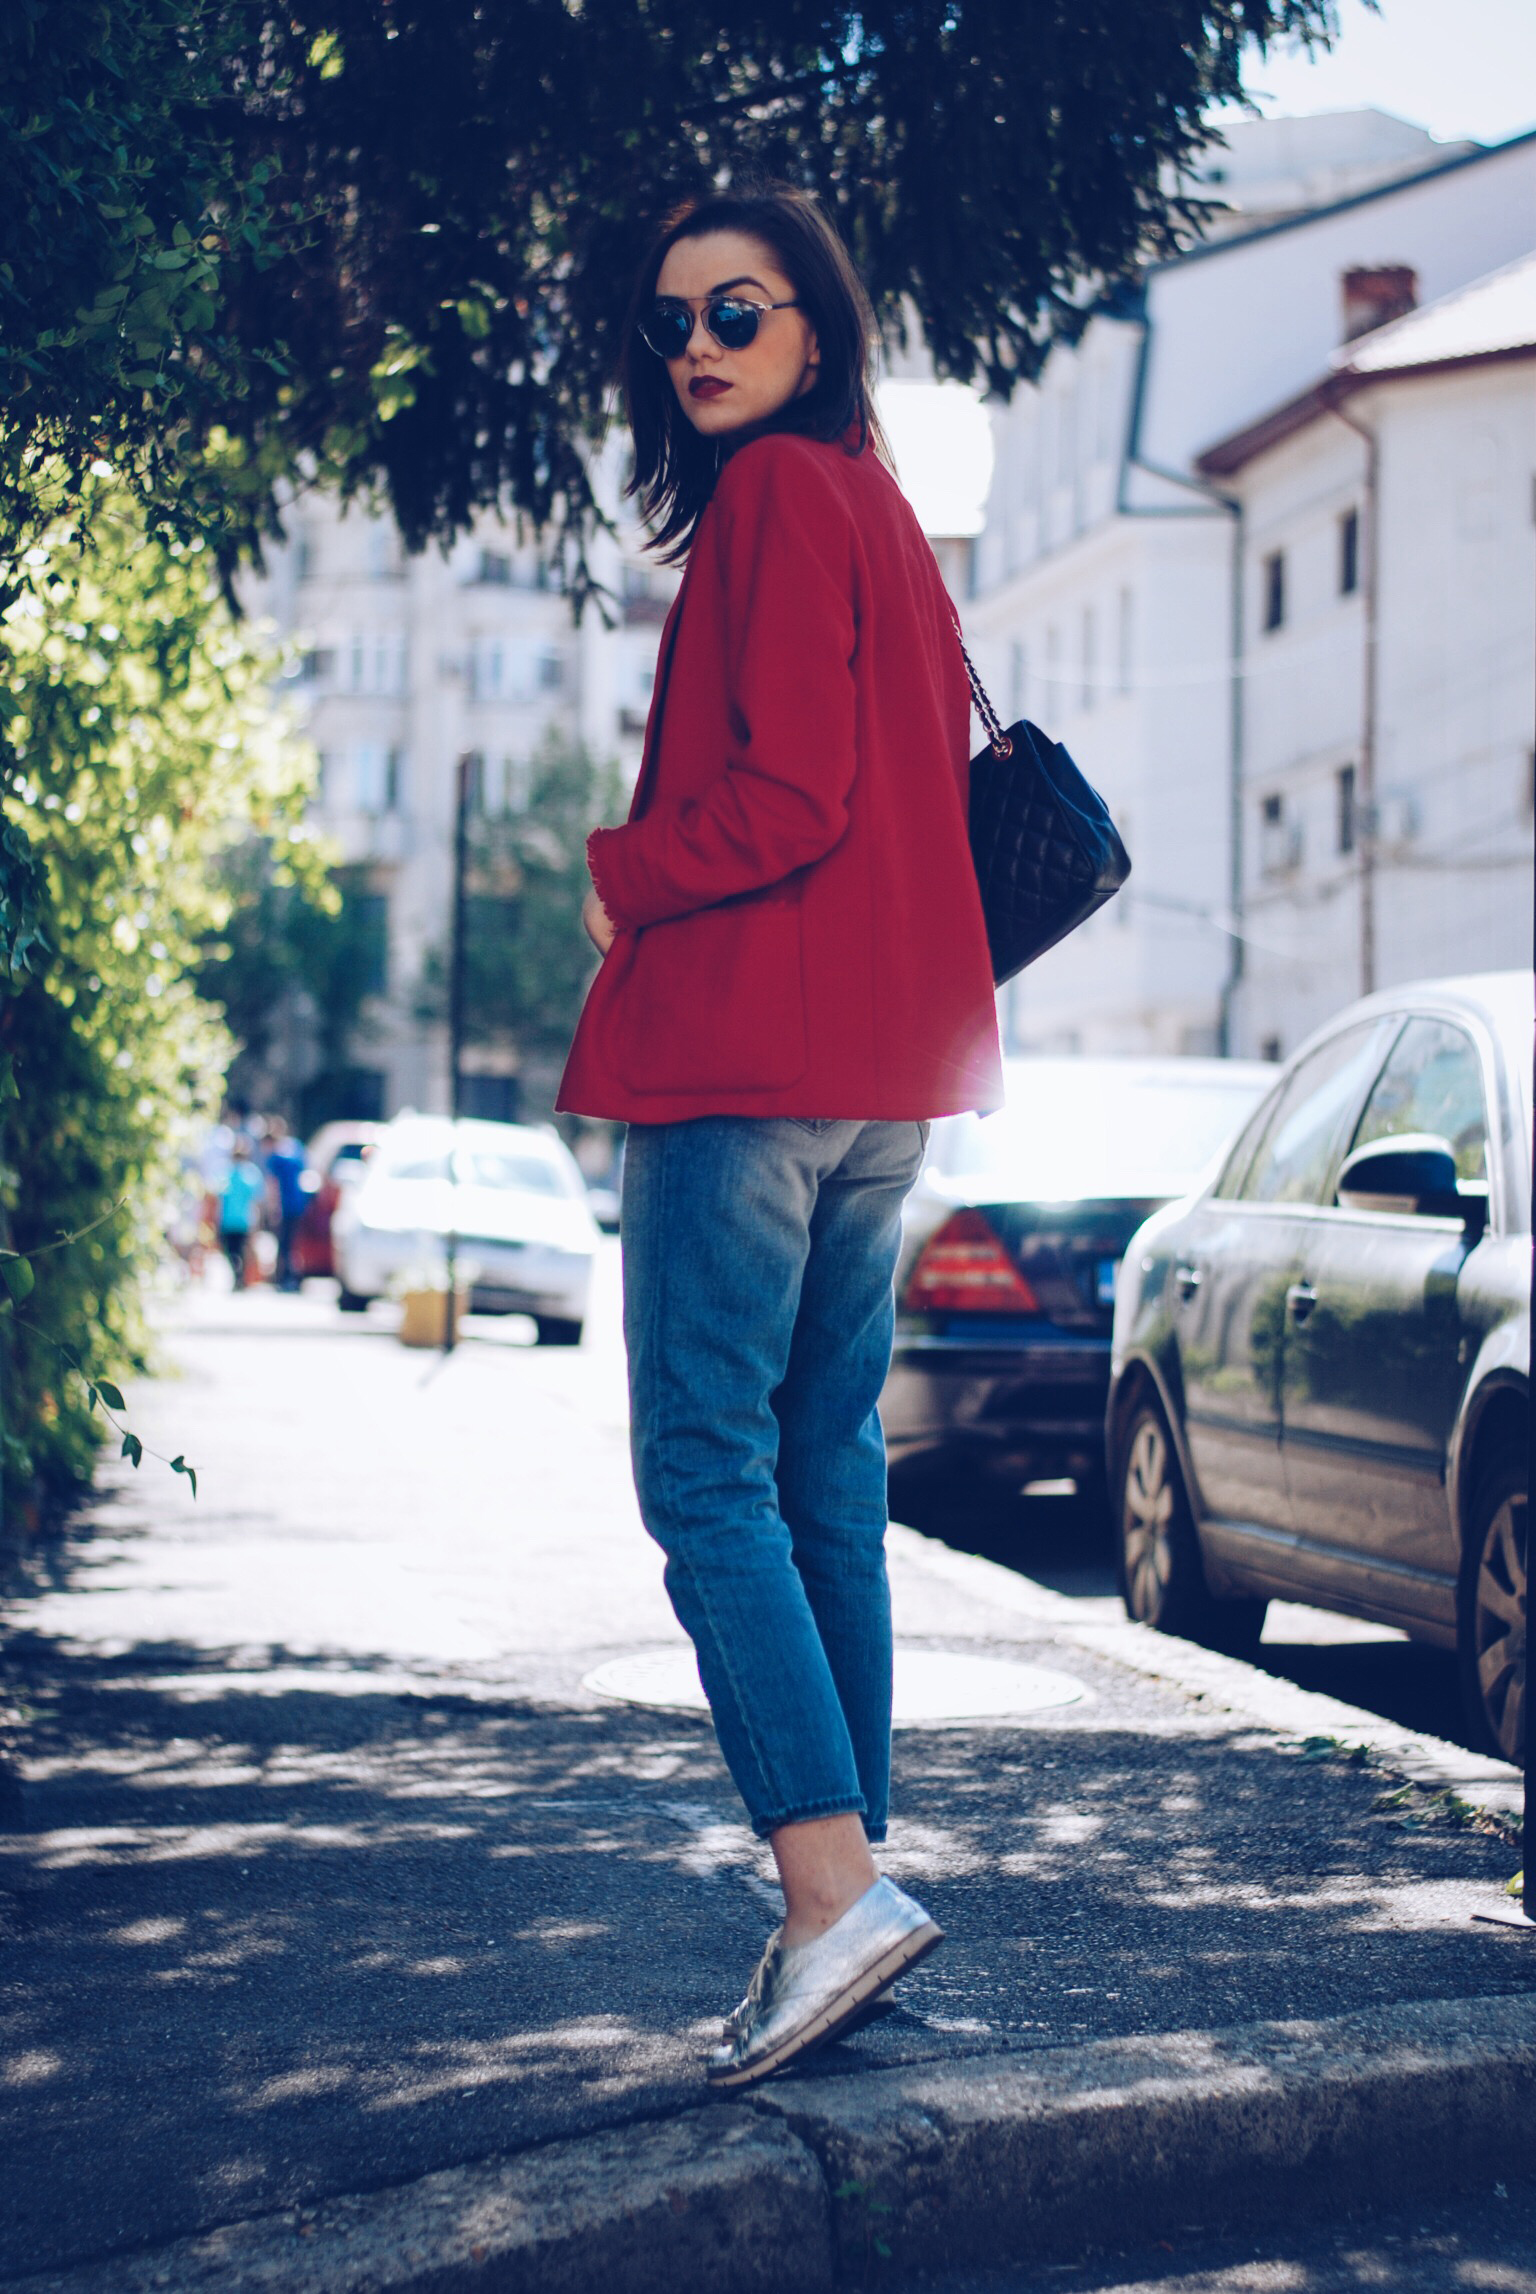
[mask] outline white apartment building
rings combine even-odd
[[[578,627],[535,546],[488,517],[449,550],[406,556],[392,521],[316,494],[296,500],[287,514],[287,539],[245,601],[303,649],[289,687],[322,763],[313,823],[362,876],[377,924],[377,980],[344,1068],[320,1077],[313,1028],[299,1010],[286,1032],[287,1076],[253,1086],[266,1099],[306,1085],[305,1115],[386,1116],[405,1106],[442,1111],[449,1101],[445,1029],[414,1014],[425,956],[444,942],[449,920],[457,762],[470,756],[476,802],[486,812],[521,809],[535,752],[552,732],[618,764],[630,783],[638,767],[661,630],[677,577],[642,560],[637,545],[596,538],[593,568],[617,601],[614,627],[592,606]],[[516,1108],[515,1055],[483,1047],[466,1055],[468,1111],[498,1117]]]
[[[1200,471],[1240,502],[1245,543],[1246,689],[1242,904],[1246,956],[1233,1010],[1238,1043],[1279,1057],[1350,995],[1418,976],[1527,965],[1532,935],[1533,690],[1536,686],[1536,253],[1345,345],[1311,388],[1201,456]]]
[[[1015,1048],[1176,1051],[1257,1048],[1255,1008],[1244,996],[1251,623],[1242,501],[1199,467],[1202,453],[1311,387],[1340,343],[1416,303],[1433,303],[1529,250],[1536,207],[1536,134],[1450,156],[1411,129],[1368,112],[1315,123],[1289,160],[1279,134],[1298,123],[1255,121],[1230,129],[1235,214],[1222,235],[1148,271],[1138,285],[1105,298],[1074,347],[1055,350],[1039,380],[994,414],[995,471],[963,615],[979,665],[1005,717],[1025,713],[1067,744],[1122,821],[1135,868],[1129,888],[1084,930],[1030,968],[1006,995],[1004,1024]],[[1375,180],[1322,207],[1306,203],[1338,171]],[[1269,1012],[1261,1037],[1289,1044],[1297,1029]],[[1242,202],[1246,185],[1253,212],[1283,218],[1252,225]],[[1334,1002],[1356,989],[1352,966]]]

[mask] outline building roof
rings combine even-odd
[[[1330,363],[1336,371],[1373,377],[1536,348],[1536,254],[1535,250],[1510,264],[1342,346]]]
[[[1314,207],[1306,208],[1250,229],[1230,232],[1197,243],[1145,267],[1147,275],[1233,255],[1261,240],[1304,229],[1336,215],[1402,194],[1436,178],[1462,170],[1480,167],[1536,140],[1536,129],[1528,129],[1495,144],[1460,150],[1407,173],[1393,175],[1363,189]]]
[[[1496,271],[1353,340],[1334,353],[1327,376],[1251,424],[1215,443],[1197,458],[1197,468],[1208,477],[1228,477],[1367,385],[1465,366],[1536,356],[1536,254],[1535,250]]]

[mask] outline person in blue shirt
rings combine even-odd
[[[223,1184],[220,1205],[220,1244],[230,1262],[236,1291],[244,1285],[251,1232],[260,1224],[259,1211],[267,1183],[255,1161],[250,1142],[242,1133],[236,1139],[232,1163]]]
[[[278,1251],[276,1266],[276,1287],[282,1291],[297,1291],[302,1283],[294,1262],[294,1250],[300,1222],[311,1196],[305,1184],[307,1165],[303,1144],[289,1131],[285,1118],[275,1118],[269,1130],[270,1145],[266,1157],[266,1171],[276,1191]]]

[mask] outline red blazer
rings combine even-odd
[[[627,826],[595,831],[588,848],[594,883],[619,932],[589,992],[557,1105],[586,1115],[660,1124],[713,1114],[908,1119],[1000,1105],[1002,1096],[993,981],[966,831],[970,698],[949,604],[933,555],[904,496],[872,451],[769,433],[731,455],[696,532],[684,580],[665,629],[642,766]]]

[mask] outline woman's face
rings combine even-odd
[[[741,350],[728,350],[703,325],[704,303],[720,293],[763,306],[793,302],[795,289],[767,246],[758,239],[730,230],[678,241],[667,251],[657,282],[656,299],[688,304],[694,315],[693,331],[684,351],[666,363],[669,377],[688,422],[702,435],[717,439],[765,422],[815,385],[820,356],[814,329],[799,308],[763,309],[754,340]]]

